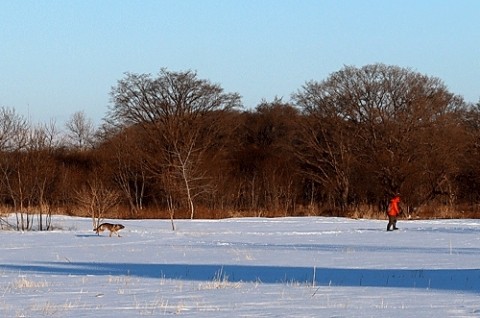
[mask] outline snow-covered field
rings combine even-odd
[[[97,236],[92,230],[91,219],[60,217],[53,218],[53,223],[59,230],[47,232],[30,232],[0,231],[0,317],[125,317],[154,316],[216,317],[480,317],[480,220],[399,221],[400,231],[386,232],[386,221],[312,217],[271,219],[257,218],[217,220],[176,220],[177,229],[174,233],[168,220],[127,220],[119,222],[126,226],[119,237]]]

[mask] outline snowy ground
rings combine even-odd
[[[92,230],[91,219],[54,217],[53,224],[62,229],[49,232],[30,232],[0,231],[0,295],[0,317],[127,317],[152,316],[219,317],[480,317],[480,220],[399,221],[400,231],[386,232],[386,221],[327,218],[232,219],[216,221],[188,220],[176,221],[177,231],[171,232],[169,220],[136,220],[120,221],[127,227],[121,233],[122,237],[97,236]]]

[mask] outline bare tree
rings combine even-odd
[[[83,111],[78,111],[73,114],[69,121],[67,121],[65,125],[67,129],[67,144],[73,147],[80,149],[85,149],[92,146],[94,141],[94,135],[95,131],[93,121],[87,117]]]
[[[11,151],[3,153],[1,169],[3,175],[2,180],[3,189],[8,197],[8,201],[13,203],[13,205],[16,217],[18,230],[29,230],[33,228],[34,224],[34,217],[38,216],[38,230],[46,230],[50,229],[51,223],[51,194],[54,188],[58,173],[53,155],[54,150],[55,130],[54,126],[48,126],[38,125],[22,132],[25,135],[19,139],[27,141],[24,147],[20,150]]]
[[[26,217],[24,206],[25,202],[21,174],[19,167],[21,165],[23,156],[15,155],[26,149],[29,141],[29,124],[23,116],[17,114],[14,109],[2,107],[0,110],[0,170],[2,175],[1,179],[1,193],[13,202],[13,206],[16,218],[16,228],[19,230],[29,229],[31,225],[30,219]]]
[[[296,131],[297,118],[299,114],[298,110],[291,105],[283,102],[277,98],[271,102],[263,101],[253,110],[245,112],[235,119],[239,124],[232,142],[229,159],[232,168],[223,170],[228,171],[234,180],[231,186],[223,188],[221,192],[236,191],[230,194],[238,199],[237,208],[244,210],[256,211],[275,212],[292,210],[294,206],[294,186],[297,182],[298,176],[292,141]]]
[[[322,130],[315,137],[321,136],[323,140],[313,143],[320,147],[314,152],[317,158],[329,158],[327,162],[336,171],[335,176],[341,176],[345,171],[345,159],[354,158],[359,161],[354,170],[357,174],[366,171],[375,174],[377,182],[383,187],[384,191],[380,196],[390,195],[394,192],[408,190],[409,197],[418,194],[418,189],[425,186],[423,177],[426,172],[436,170],[439,166],[428,160],[434,154],[439,154],[439,148],[445,154],[454,154],[454,149],[442,140],[430,137],[436,126],[448,123],[447,118],[456,118],[451,115],[463,106],[462,99],[450,93],[439,79],[426,76],[400,67],[375,64],[360,68],[348,67],[334,73],[325,81],[307,83],[302,91],[294,96],[298,104],[307,114],[319,114],[311,124],[321,128],[333,118],[338,118],[337,122]],[[444,179],[444,173],[432,174],[440,177],[435,183]],[[339,162],[343,162],[341,171],[337,169]],[[332,138],[324,138],[333,133],[337,135]],[[338,126],[345,129],[338,130]]]
[[[94,177],[93,179],[89,180],[83,188],[76,191],[76,197],[77,203],[91,214],[93,228],[98,227],[102,222],[107,212],[108,212],[118,205],[120,196],[117,191],[106,186],[104,184],[98,177]]]
[[[204,172],[200,169],[202,161],[207,160],[206,153],[214,146],[222,118],[222,113],[240,105],[240,96],[235,93],[224,93],[221,87],[206,80],[198,79],[196,73],[191,71],[179,72],[172,72],[162,69],[156,79],[148,75],[127,74],[112,90],[112,100],[113,104],[110,109],[109,120],[119,125],[128,126],[134,124],[141,125],[147,133],[150,143],[155,145],[157,152],[152,154],[149,165],[150,169],[159,176],[158,180],[162,180],[162,174],[170,174],[169,180],[179,188],[185,197],[191,219],[195,213],[195,200],[208,186],[208,179]]]
[[[3,107],[0,110],[0,151],[8,151],[19,150],[24,149],[28,142],[28,136],[27,132],[29,128],[29,124],[27,120],[22,116],[16,113],[14,109]]]
[[[55,186],[59,174],[56,163],[53,157],[56,147],[58,147],[58,133],[54,122],[51,122],[47,125],[40,124],[32,128],[30,135],[30,139],[27,151],[25,155],[28,159],[25,169],[25,173],[30,176],[31,182],[29,188],[31,193],[30,198],[31,204],[35,206],[38,210],[36,214],[38,215],[38,226],[39,230],[49,230],[51,226],[52,214],[52,199],[51,195]]]
[[[143,147],[144,140],[142,138],[141,130],[137,126],[130,129],[126,129],[119,133],[109,139],[108,143],[103,145],[102,151],[107,157],[107,161],[106,165],[111,169],[111,174],[115,183],[121,190],[130,207],[130,211],[135,215],[144,208],[145,193],[149,177],[145,161],[145,155]]]
[[[341,212],[345,211],[350,193],[351,181],[351,175],[354,169],[355,155],[354,150],[356,134],[359,128],[349,120],[348,109],[342,109],[343,104],[330,92],[335,89],[328,83],[309,82],[302,91],[293,96],[297,104],[303,111],[304,117],[300,120],[299,141],[296,145],[296,154],[303,166],[303,171],[308,179],[312,180],[321,186],[329,199],[339,205]]]

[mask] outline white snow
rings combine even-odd
[[[150,316],[219,317],[480,317],[480,220],[447,220],[399,221],[400,231],[386,232],[386,221],[315,217],[270,219],[256,218],[217,220],[176,220],[177,231],[171,231],[170,220],[111,220],[126,225],[120,237],[94,234],[91,219],[56,216],[52,222],[59,230],[44,232],[0,231],[0,296],[0,317],[127,317]]]

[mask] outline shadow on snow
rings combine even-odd
[[[40,273],[54,275],[89,275],[98,276],[105,275],[168,279],[193,280],[203,281],[222,280],[234,282],[290,283],[294,282],[315,284],[320,286],[371,287],[423,288],[430,289],[466,291],[480,291],[480,269],[367,269],[345,268],[326,268],[244,265],[175,264],[108,263],[73,262],[69,263],[57,262],[42,262],[35,264],[26,265],[14,264],[1,264],[0,269],[6,271]]]

